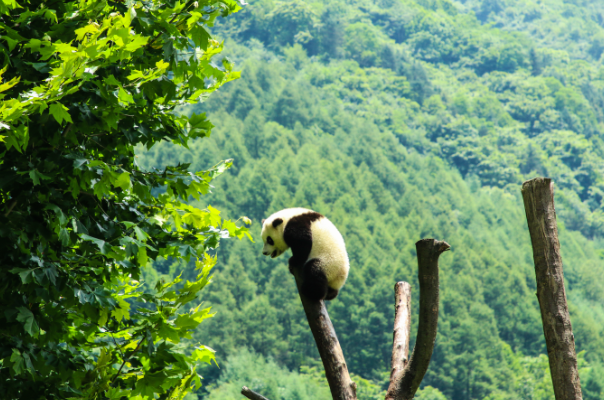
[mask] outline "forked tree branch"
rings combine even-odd
[[[409,362],[403,373],[398,376],[398,380],[391,380],[385,400],[409,400],[413,398],[421,383],[428,368],[436,339],[439,304],[439,276],[438,259],[441,254],[450,249],[450,245],[446,242],[433,239],[422,239],[416,243],[418,262],[418,273],[420,288],[420,301],[419,322],[416,343]]]
[[[433,239],[423,239],[416,243],[419,270],[418,272],[420,287],[420,307],[419,324],[416,344],[409,362],[407,363],[410,323],[410,285],[405,282],[399,282],[395,287],[396,308],[392,364],[391,381],[386,400],[409,400],[413,398],[427,370],[433,350],[437,331],[439,300],[439,281],[438,258],[445,251],[451,248],[446,242]],[[356,385],[351,380],[341,348],[323,301],[311,301],[300,293],[301,280],[296,275],[296,281],[304,309],[312,332],[324,365],[327,380],[334,400],[356,400]],[[250,400],[269,400],[244,386],[241,393]]]
[[[556,400],[582,400],[582,394],[578,372],[575,345],[565,292],[562,261],[558,236],[554,203],[554,192],[552,180],[543,177],[524,182],[522,192],[527,220],[532,243],[537,285],[537,295],[541,311],[544,334],[548,352],[550,371]]]

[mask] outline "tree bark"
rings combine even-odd
[[[270,400],[265,397],[251,390],[247,387],[243,385],[241,392],[241,394],[248,398],[248,399],[255,400]]]
[[[436,339],[439,304],[439,278],[438,259],[443,252],[450,249],[450,245],[446,242],[433,239],[422,239],[416,243],[418,262],[418,273],[420,288],[420,303],[419,322],[416,343],[408,365],[397,381],[391,381],[389,389],[386,396],[386,400],[411,400],[417,391],[428,368]]]
[[[300,291],[301,282],[296,275],[296,281],[304,310],[323,363],[327,380],[334,400],[357,400],[356,391],[356,384],[351,380],[343,354],[339,342],[323,301],[313,301],[306,298]],[[269,400],[264,397],[250,390],[244,386],[241,393],[248,398],[254,400]]]
[[[333,400],[356,400],[356,385],[350,378],[345,359],[335,331],[328,314],[323,301],[313,301],[308,299],[300,293],[301,280],[296,276],[296,281],[301,300],[312,332],[324,366],[326,376],[332,396]]]
[[[395,284],[395,317],[393,335],[393,345],[391,366],[390,386],[389,390],[400,381],[408,362],[409,346],[411,322],[411,287],[409,283],[405,282],[399,282]]]
[[[550,178],[537,178],[523,183],[522,192],[528,225],[532,243],[537,285],[537,295],[540,307],[544,332],[548,353],[550,369],[556,400],[581,400],[582,396],[578,372],[574,338],[566,298],[563,275],[563,268],[559,242],[554,204],[554,188]]]

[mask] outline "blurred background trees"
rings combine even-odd
[[[263,0],[251,3],[233,19],[221,20],[214,32],[229,44],[229,56],[243,69],[243,79],[225,86],[207,102],[180,110],[184,113],[205,112],[219,124],[209,140],[191,143],[187,152],[167,143],[139,153],[140,164],[148,169],[159,161],[190,162],[194,170],[232,156],[235,165],[218,181],[209,201],[230,216],[246,215],[253,219],[252,235],[259,239],[260,219],[286,206],[309,207],[327,215],[344,234],[351,260],[351,274],[344,290],[328,307],[352,372],[380,390],[388,373],[392,320],[392,284],[404,278],[416,286],[414,242],[425,236],[444,238],[452,245],[452,257],[442,262],[442,307],[436,348],[420,399],[553,399],[535,290],[530,243],[520,196],[520,182],[541,174],[556,180],[556,200],[571,316],[581,361],[580,373],[586,399],[603,399],[604,315],[601,276],[604,272],[604,68],[598,48],[604,29],[604,5],[598,1],[438,1],[278,2]],[[248,362],[237,356],[245,346],[261,365],[263,358],[294,380],[311,378],[318,357],[284,259],[268,260],[261,256],[259,244],[229,242],[218,251],[218,285],[203,298],[219,312],[194,337],[215,348],[231,372],[210,368],[201,371],[212,389],[222,394],[236,381],[238,368]],[[272,385],[258,369],[257,388]],[[284,383],[279,392],[294,390]],[[320,395],[300,392],[299,398]]]

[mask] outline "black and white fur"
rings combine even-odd
[[[284,253],[288,248],[292,248],[292,256],[289,260],[289,269],[292,274],[297,270],[301,272],[300,276],[302,280],[301,291],[307,298],[315,300],[331,300],[335,298],[347,279],[349,268],[349,262],[343,238],[335,226],[324,216],[314,211],[302,208],[289,208],[275,213],[263,221],[262,238],[264,243],[263,254],[274,258]]]

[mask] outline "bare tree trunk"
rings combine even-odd
[[[443,252],[450,249],[450,245],[446,242],[433,239],[422,239],[416,243],[418,262],[418,272],[420,287],[420,305],[419,322],[416,343],[409,362],[400,378],[391,382],[385,400],[412,400],[428,368],[436,339],[439,304],[439,278],[438,259]]]
[[[540,306],[545,339],[548,351],[550,369],[556,400],[582,400],[582,395],[578,372],[574,338],[566,298],[563,275],[563,268],[559,242],[554,204],[554,191],[551,179],[543,178],[537,178],[523,183],[522,192],[528,225],[532,243],[537,285],[537,295]]]
[[[401,380],[405,369],[408,363],[409,346],[411,322],[411,287],[409,283],[405,282],[399,282],[395,284],[395,318],[393,334],[393,344],[390,382],[390,386],[394,385]]]
[[[300,293],[301,280],[296,277],[296,281],[306,316],[322,360],[325,370],[326,377],[334,400],[356,400],[356,385],[350,378],[345,359],[338,340],[337,336],[326,309],[323,301],[313,301],[308,299]]]
[[[300,291],[301,282],[296,275],[296,281],[303,306],[323,363],[327,380],[334,400],[356,400],[356,385],[350,378],[346,363],[339,342],[323,301],[313,301],[306,298]],[[243,386],[241,393],[246,397],[253,400],[264,400],[265,398]]]

